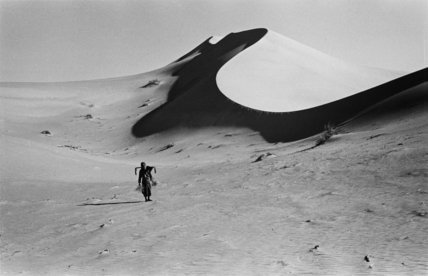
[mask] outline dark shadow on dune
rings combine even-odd
[[[109,205],[126,204],[130,204],[141,203],[145,201],[126,201],[124,202],[112,202],[96,203],[83,203],[76,206],[98,206]]]
[[[212,126],[230,126],[247,127],[259,132],[267,142],[288,142],[304,138],[319,133],[328,122],[338,125],[359,114],[363,111],[393,96],[403,92],[426,81],[428,74],[427,68],[407,75],[370,89],[331,103],[305,110],[285,113],[263,112],[246,108],[230,100],[220,92],[216,84],[216,75],[219,69],[230,59],[244,49],[255,43],[265,35],[268,30],[262,29],[257,29],[238,33],[230,34],[213,46],[207,40],[190,52],[200,54],[172,74],[178,75],[178,79],[170,91],[167,103],[142,118],[133,126],[132,133],[137,137],[143,137],[178,127],[197,128]]]
[[[387,118],[392,119],[391,116],[393,114],[399,115],[404,114],[418,110],[428,110],[428,81],[421,84],[406,90],[391,97],[386,100],[379,103],[371,107],[362,114],[353,120],[353,124],[357,121],[362,120],[366,122],[369,121],[376,120],[380,118]]]
[[[267,29],[260,28],[236,33],[231,33],[225,37],[216,44],[211,44],[208,39],[184,56],[176,61],[180,61],[195,53],[200,53],[189,62],[172,73],[173,76],[180,76],[174,84],[168,95],[168,102],[170,102],[193,87],[194,85],[203,80],[207,80],[216,75],[219,69],[229,60],[234,56],[246,48],[252,45],[258,41],[267,33]]]

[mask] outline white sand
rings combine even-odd
[[[381,84],[400,76],[399,73],[353,65],[325,54],[307,46],[269,30],[258,42],[236,56],[221,68],[217,76],[217,82],[220,90],[228,97],[234,101],[248,107],[264,111],[281,112],[290,112],[314,107],[341,99]]]

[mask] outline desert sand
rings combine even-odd
[[[211,37],[180,58],[160,69],[137,75],[99,80],[53,83],[0,83],[1,118],[0,221],[1,275],[364,275],[427,275],[428,271],[428,165],[428,116],[427,69],[407,74],[353,65],[329,56],[266,29],[256,29],[217,37]],[[153,188],[153,202],[144,202],[143,196],[134,190],[137,184],[134,168],[142,161],[156,167],[158,185]],[[324,144],[312,149],[326,123],[337,125],[337,133]]]

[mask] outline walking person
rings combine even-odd
[[[145,198],[145,201],[153,201],[150,199],[151,193],[151,184],[153,180],[152,174],[151,173],[153,169],[156,174],[156,169],[155,167],[147,166],[144,161],[143,163],[142,161],[141,166],[142,167],[136,167],[135,170],[135,175],[138,169],[140,169],[138,179],[139,189],[140,187],[141,191]]]

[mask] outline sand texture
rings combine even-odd
[[[1,118],[0,199],[0,275],[428,275],[428,98],[427,69],[407,74],[356,66],[329,56],[266,29],[255,29],[219,37],[211,37],[180,58],[162,68],[138,75],[100,80],[53,83],[0,83]],[[153,202],[144,202],[143,196],[135,191],[137,180],[133,170],[142,160],[155,167],[158,185],[153,188]],[[335,126],[333,136],[315,147],[320,134],[328,122]]]

